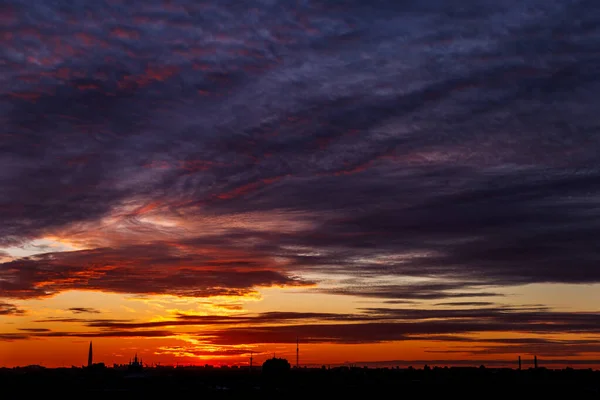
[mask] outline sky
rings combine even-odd
[[[600,3],[595,0],[370,0],[321,1],[257,0],[251,2],[172,0],[3,0],[0,11],[0,366],[39,364],[50,367],[86,364],[89,341],[93,341],[95,362],[126,363],[137,353],[147,365],[247,365],[252,352],[255,365],[276,354],[295,364],[298,339],[301,365],[356,363],[366,365],[515,365],[519,355],[527,368],[536,354],[542,366],[600,367],[600,173]]]

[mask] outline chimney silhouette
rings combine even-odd
[[[534,368],[537,369],[538,367],[537,355],[536,357],[534,354]]]
[[[252,371],[253,357],[253,353],[251,350],[250,355],[250,371]]]
[[[299,340],[297,336],[297,340],[296,357],[296,369],[300,368],[299,367]]]
[[[92,345],[92,341],[90,341],[88,355],[88,367],[91,367],[93,363],[93,354]]]
[[[521,356],[518,356],[518,369],[521,370]]]

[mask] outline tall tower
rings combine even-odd
[[[521,370],[521,356],[518,356],[518,369]]]
[[[253,353],[251,350],[250,355],[250,371],[252,371],[253,357]]]
[[[297,336],[297,340],[296,357],[296,369],[300,368],[299,367],[299,340]]]
[[[91,367],[93,363],[93,353],[92,346],[92,342],[91,340],[89,344],[88,359],[88,367]]]
[[[534,355],[534,368],[537,369],[538,367],[537,356]]]

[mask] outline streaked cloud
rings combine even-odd
[[[101,312],[100,311],[93,308],[85,307],[72,307],[68,309],[68,310],[76,314],[89,313],[93,314],[97,314]]]
[[[17,306],[13,304],[0,301],[0,315],[21,315],[25,314],[25,311]]]

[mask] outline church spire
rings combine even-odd
[[[92,342],[91,340],[89,344],[88,359],[88,367],[91,367],[93,363],[93,355]]]

